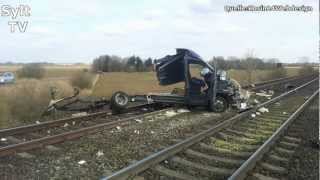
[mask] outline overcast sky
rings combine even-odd
[[[25,33],[11,33],[8,21],[14,21],[8,17],[0,17],[0,62],[10,61],[17,62],[44,61],[62,63],[84,62],[89,63],[96,57],[103,54],[112,54],[124,57],[132,55],[137,55],[143,58],[151,57],[156,58],[175,53],[175,48],[190,48],[207,60],[215,56],[235,56],[242,57],[249,51],[253,51],[255,56],[266,58],[278,58],[284,62],[297,62],[299,57],[306,56],[312,61],[318,61],[319,55],[319,7],[318,0],[268,0],[250,1],[236,0],[232,1],[212,0],[160,0],[156,1],[144,0],[30,0],[21,1],[5,0],[0,2],[0,6],[7,5],[16,6],[20,4],[25,4],[31,7],[31,17],[19,17],[15,20],[29,22]],[[251,5],[304,5],[313,7],[313,12],[224,12],[224,5]]]

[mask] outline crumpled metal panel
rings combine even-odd
[[[156,61],[156,65],[155,66],[158,80],[160,85],[169,85],[185,81],[185,74],[186,68],[185,63],[192,63],[201,64],[204,62],[203,61],[199,55],[190,50],[186,49],[178,49],[175,51],[177,51],[176,55],[169,55]]]

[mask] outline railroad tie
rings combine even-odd
[[[239,160],[233,159],[222,157],[217,156],[213,155],[209,155],[204,153],[199,152],[195,150],[194,150],[189,149],[185,151],[186,156],[188,156],[205,160],[219,162],[236,166],[240,165],[245,161],[243,160]]]
[[[277,161],[285,163],[289,162],[289,159],[284,157],[279,157],[279,156],[275,154],[272,154],[267,157],[274,161]]]
[[[218,153],[226,153],[231,155],[232,156],[240,157],[241,158],[245,159],[249,157],[252,153],[250,152],[241,152],[231,151],[228,149],[224,149],[213,146],[208,145],[204,143],[200,143],[199,149],[200,148],[205,149],[210,151],[214,151]]]
[[[301,139],[299,138],[297,138],[289,136],[284,136],[284,140],[292,142],[299,143],[301,142]]]
[[[232,169],[223,168],[206,165],[205,165],[198,163],[193,162],[180,157],[176,157],[178,156],[174,157],[169,161],[172,161],[174,163],[195,169],[202,171],[204,171],[208,173],[218,174],[226,176],[231,175],[234,170]]]
[[[152,170],[159,174],[160,175],[161,175],[165,176],[170,177],[181,180],[201,180],[200,178],[185,174],[179,172],[174,170],[172,170],[160,165],[156,165],[158,166],[155,166]]]
[[[267,176],[263,175],[259,173],[254,173],[253,176],[259,180],[280,180],[280,179]]]
[[[267,170],[273,172],[280,174],[282,174],[286,172],[286,168],[279,166],[278,166],[264,162],[263,162],[259,164],[262,165],[260,166]]]

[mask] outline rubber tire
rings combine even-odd
[[[213,112],[220,113],[224,112],[229,108],[229,104],[228,102],[224,97],[220,96],[216,96],[216,101],[221,101],[223,104],[223,108],[219,109],[217,109],[215,105],[211,105],[209,106],[209,110]]]
[[[110,104],[110,109],[111,109],[113,113],[117,114],[121,112],[122,110],[126,109],[127,106],[129,102],[129,97],[126,93],[121,91],[116,91],[118,92],[115,92],[112,96]],[[127,99],[127,102],[124,104],[119,104],[116,100],[116,96],[120,96],[119,95]]]

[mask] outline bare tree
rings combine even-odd
[[[241,64],[243,64],[247,77],[247,79],[248,83],[252,83],[252,75],[255,70],[257,65],[254,55],[254,50],[252,49],[248,49],[245,55],[243,61],[242,59],[243,63]]]

